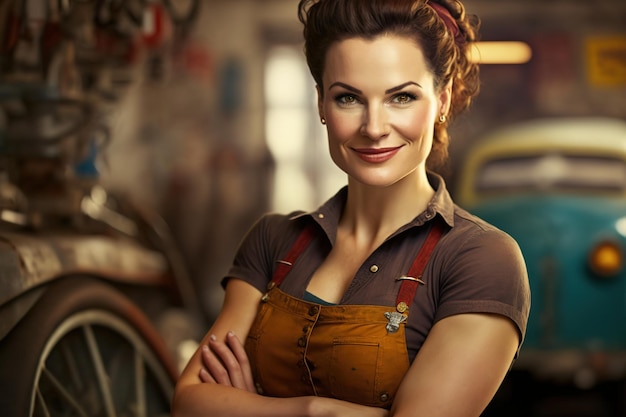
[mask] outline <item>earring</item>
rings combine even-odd
[[[326,119],[323,117],[322,116],[320,120],[322,125],[326,125]]]
[[[447,120],[447,118],[445,114],[443,114],[439,116],[438,121],[441,124],[445,123]]]

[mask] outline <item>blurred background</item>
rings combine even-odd
[[[107,141],[92,156],[90,171],[108,191],[124,194],[136,204],[154,209],[167,223],[192,281],[203,313],[210,323],[220,309],[223,293],[219,283],[230,264],[238,243],[253,222],[264,212],[314,209],[345,183],[345,177],[327,157],[325,132],[319,124],[314,86],[302,54],[301,27],[296,17],[297,0],[201,0],[186,22],[176,24],[173,13],[163,13],[158,7],[144,15],[140,26],[127,41],[126,60],[102,77],[88,79],[88,72],[75,70],[85,19],[76,19],[72,40],[57,60],[47,65],[55,71],[53,88],[78,96],[88,83],[116,96],[106,106]],[[468,156],[483,137],[519,122],[541,119],[597,120],[626,121],[626,0],[465,0],[466,10],[481,18],[481,42],[475,56],[481,63],[482,90],[469,112],[455,121],[451,130],[450,164],[443,174],[453,195],[463,205],[460,189]],[[595,379],[563,382],[541,381],[523,371],[509,378],[488,413],[492,415],[569,415],[610,416],[625,415],[626,386],[621,375],[601,384]],[[51,17],[33,1],[25,1],[33,29],[30,38],[12,44],[11,62],[4,56],[4,85],[23,83],[39,56],[53,41],[40,24]],[[610,291],[619,295],[606,324],[621,338],[609,347],[626,353],[626,292],[623,285]],[[603,149],[602,157],[621,158],[620,176],[626,165],[626,133],[617,128],[614,151]],[[99,44],[97,55],[119,53],[112,39]],[[626,201],[626,178],[610,201]],[[193,2],[173,0],[167,3],[187,11]],[[10,110],[0,114],[0,128],[10,126]],[[73,8],[87,1],[71,0],[50,2]],[[8,19],[3,24],[5,46],[12,38]],[[6,13],[17,2],[2,0],[0,12]],[[626,204],[620,205],[618,217],[626,216]],[[490,49],[500,42],[508,42],[503,49]],[[159,2],[140,2],[142,8]],[[589,137],[585,142],[592,145],[597,138]],[[555,342],[547,348],[564,347]],[[510,222],[522,221],[509,215]],[[600,301],[594,308],[606,308]],[[21,67],[13,65],[19,57]]]
[[[134,198],[157,207],[171,226],[202,291],[205,307],[212,315],[219,309],[221,293],[216,286],[230,263],[234,247],[260,212],[312,209],[334,193],[346,180],[328,158],[324,133],[318,121],[314,86],[302,54],[301,27],[296,17],[296,0],[203,0],[189,37],[151,62],[146,62],[137,81],[116,108],[112,143],[104,152],[107,162],[100,175],[107,187],[128,190]],[[484,64],[481,70],[482,90],[469,112],[457,120],[452,129],[451,160],[446,176],[453,193],[461,164],[468,147],[484,133],[514,122],[545,116],[608,116],[626,119],[626,2],[619,0],[554,0],[548,1],[466,0],[466,10],[482,18],[481,40],[486,41],[515,41],[527,44],[532,54],[516,64]]]

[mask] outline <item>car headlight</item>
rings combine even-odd
[[[611,277],[616,275],[623,269],[623,254],[622,249],[619,244],[613,241],[602,241],[595,245],[592,249],[589,256],[589,265],[592,271],[596,274],[603,277]]]

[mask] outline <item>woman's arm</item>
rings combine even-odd
[[[511,320],[503,316],[488,314],[460,314],[445,318],[434,325],[417,355],[399,388],[390,413],[389,417],[478,417],[493,398],[511,365],[519,343],[519,332]]]
[[[247,357],[241,364],[235,345],[230,343],[239,342],[236,338],[226,335],[231,331],[242,340],[246,338],[256,314],[261,294],[257,289],[242,281],[233,279],[227,285],[223,307],[216,321],[199,346],[207,345],[221,353],[220,358],[230,355],[234,360],[229,365],[221,358],[219,362],[225,364],[224,369],[226,374],[220,371],[202,379],[216,382],[203,383],[200,374],[202,367],[202,347],[197,350],[182,373],[175,390],[172,417],[206,417],[210,416],[239,417],[282,417],[331,417],[335,416],[350,417],[386,417],[387,410],[363,406],[328,398],[312,397],[276,398],[262,396],[252,392],[246,372]],[[212,350],[203,354],[215,355]],[[211,341],[211,335],[215,335],[215,340]]]

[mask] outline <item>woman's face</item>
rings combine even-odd
[[[435,92],[433,74],[429,71],[421,49],[410,38],[391,36],[378,36],[372,40],[353,38],[335,43],[328,49],[323,77],[323,92],[318,89],[318,103],[320,115],[327,123],[330,154],[335,164],[355,180],[366,185],[379,186],[392,185],[400,180],[425,170],[425,161],[431,150],[435,120],[442,114],[446,114],[449,108],[450,86]]]

